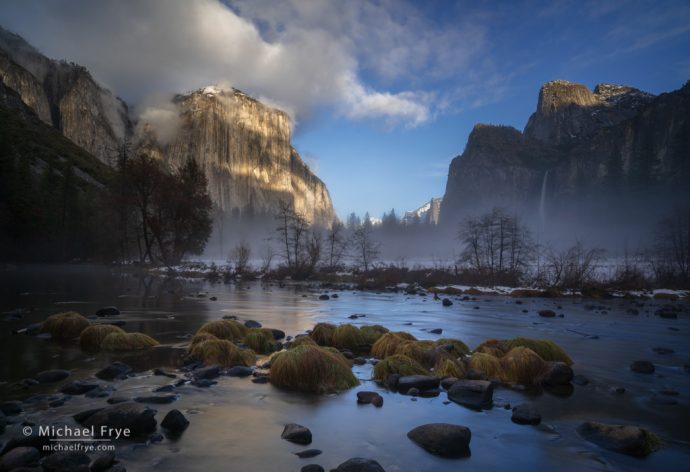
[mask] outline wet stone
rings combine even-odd
[[[651,374],[655,372],[654,364],[648,361],[643,360],[639,360],[631,363],[630,369],[634,372],[644,374]]]
[[[312,443],[312,434],[310,430],[306,427],[295,423],[290,423],[285,425],[284,429],[281,435],[281,438],[294,443],[306,445]]]

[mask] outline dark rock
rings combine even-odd
[[[580,386],[585,386],[589,384],[589,379],[586,377],[582,375],[575,375],[572,380],[573,383]]]
[[[677,319],[678,317],[677,313],[674,311],[666,309],[658,309],[660,310],[656,310],[655,315],[665,319]]]
[[[494,387],[491,382],[482,380],[459,380],[453,384],[448,393],[448,399],[454,402],[473,409],[487,409],[491,408],[493,401],[493,393]]]
[[[471,368],[470,369],[469,368],[465,377],[469,380],[487,380],[487,379],[486,375],[480,370]]]
[[[246,377],[252,375],[253,369],[249,367],[243,366],[236,366],[229,369],[225,374],[231,377]]]
[[[358,365],[362,365],[366,364],[366,359],[362,357],[357,357],[353,359],[353,364]]]
[[[117,361],[104,368],[99,371],[95,374],[96,377],[103,380],[109,380],[125,378],[132,370],[128,365],[122,362]]]
[[[434,423],[420,426],[417,427],[407,433],[408,438],[427,451],[432,454],[448,458],[457,458],[470,456],[469,444],[471,439],[471,434],[470,429],[464,426],[444,423]]]
[[[439,335],[442,334],[443,330],[440,328],[436,328],[428,331],[430,332],[430,333]]]
[[[244,325],[248,328],[262,328],[263,325],[257,321],[253,320],[248,320],[244,322]]]
[[[325,294],[319,296],[319,300],[329,300],[330,298],[330,296]]]
[[[142,405],[131,402],[126,402],[104,408],[97,411],[86,418],[81,424],[87,427],[95,427],[97,435],[102,426],[114,428],[127,428],[130,430],[132,437],[140,437],[145,436],[155,431],[157,423],[155,417],[156,411]]]
[[[110,468],[115,462],[115,453],[112,451],[108,451],[99,454],[93,459],[90,465],[90,472],[102,472]]]
[[[192,385],[199,388],[208,388],[219,383],[215,380],[209,379],[198,379],[194,378],[190,383]]]
[[[108,398],[107,403],[112,404],[117,404],[126,402],[131,401],[130,398],[126,397],[118,396],[114,396],[116,397],[112,397]]]
[[[662,347],[656,347],[652,350],[658,354],[663,355],[671,354],[675,353],[674,349],[670,348]]]
[[[270,380],[268,376],[262,376],[258,377],[252,378],[252,383],[259,384],[265,384],[269,382]]]
[[[283,331],[279,329],[275,329],[271,328],[270,330],[272,333],[275,340],[278,340],[283,339],[286,337],[286,333]]]
[[[354,359],[354,355],[353,354],[350,350],[344,349],[343,348],[340,352],[344,357],[351,360]]]
[[[18,415],[23,411],[23,407],[21,401],[5,401],[0,404],[0,410],[4,415],[9,416],[14,416]]]
[[[303,466],[300,470],[300,472],[325,472],[324,468],[321,466],[317,464],[308,464],[310,465]]]
[[[399,378],[397,388],[401,393],[405,393],[412,388],[416,388],[420,391],[438,388],[440,381],[441,380],[437,377],[422,375],[413,375],[411,376],[403,376]]]
[[[153,370],[153,374],[157,376],[163,376],[171,378],[176,378],[176,375],[165,370],[160,368],[156,368]]]
[[[127,471],[124,465],[120,463],[116,463],[109,468],[108,467],[107,472],[127,472]]]
[[[369,391],[358,391],[357,394],[357,404],[369,404],[373,403],[376,398],[380,398],[380,396],[377,392]]]
[[[574,376],[572,368],[563,362],[554,362],[549,364],[548,368],[542,379],[542,384],[548,386],[555,386],[567,384],[573,380]]]
[[[655,368],[654,364],[648,361],[642,360],[638,360],[631,364],[630,368],[633,372],[645,374],[652,374],[655,372]]]
[[[217,301],[217,297],[215,296],[213,296],[208,299],[211,301]]]
[[[551,318],[555,317],[557,315],[556,314],[553,310],[545,309],[544,310],[540,310],[538,313],[540,317]]]
[[[618,394],[624,394],[626,391],[627,390],[623,387],[617,387],[613,389],[613,393]]]
[[[6,429],[7,421],[5,416],[4,413],[0,412],[0,435],[2,435]],[[0,444],[0,451],[2,450],[2,446]]]
[[[88,472],[89,468],[90,458],[85,453],[76,451],[64,451],[60,452],[54,452],[44,459],[42,463],[43,470],[46,472],[72,472],[80,470],[84,470]]]
[[[102,408],[94,408],[96,409],[91,409],[80,412],[73,415],[73,419],[78,423],[81,424],[83,423],[89,418],[96,413],[104,409]]]
[[[170,384],[166,385],[164,385],[154,389],[153,392],[156,393],[168,393],[174,391],[175,387],[174,385]]]
[[[161,427],[166,429],[170,434],[175,435],[179,435],[188,427],[190,423],[186,418],[179,410],[173,409],[167,413],[161,423]]]
[[[380,408],[383,406],[384,402],[384,400],[382,396],[378,395],[372,399],[371,404],[378,408]]]
[[[173,402],[178,399],[178,395],[172,394],[170,395],[163,395],[141,396],[135,397],[134,401],[139,403],[160,404],[168,404]]]
[[[396,390],[398,386],[401,376],[398,374],[392,374],[387,377],[386,382],[385,382],[387,387],[392,390]]]
[[[158,433],[153,433],[155,434],[150,435],[148,439],[149,442],[152,443],[158,443],[163,441],[164,440],[164,436],[162,434]]]
[[[332,294],[331,293],[331,297],[336,299],[339,298],[339,295],[336,293]]]
[[[538,425],[541,421],[541,416],[534,406],[530,404],[520,404],[513,408],[513,411],[511,419],[514,423],[524,425]]]
[[[284,429],[281,435],[281,438],[297,444],[302,444],[304,445],[312,443],[312,434],[310,430],[304,426],[293,423],[285,425]]]
[[[441,387],[447,390],[449,390],[452,385],[457,381],[459,380],[458,378],[454,377],[447,377],[443,379],[442,379],[440,383]]]
[[[60,369],[54,369],[41,372],[34,377],[39,383],[44,384],[51,383],[55,383],[65,379],[70,375],[69,371]]]
[[[406,394],[415,397],[419,396],[420,392],[420,391],[418,388],[414,387],[407,389]]]
[[[193,376],[197,379],[214,379],[219,377],[221,371],[221,367],[217,365],[213,365],[213,366],[198,368],[193,371]]]
[[[645,457],[658,448],[658,439],[651,433],[645,429],[634,426],[606,424],[594,422],[587,422],[582,424],[577,428],[577,432],[586,440],[595,444],[602,448],[626,454],[637,457]]]
[[[28,467],[37,463],[40,457],[38,449],[31,447],[17,447],[10,450],[0,458],[0,471],[9,471],[23,467]]]
[[[60,392],[70,395],[81,395],[86,393],[98,387],[98,383],[91,382],[84,380],[79,380],[63,386],[60,390]]]
[[[111,320],[113,321],[109,321],[105,324],[107,324],[119,327],[126,325],[126,321],[122,320]]]
[[[447,307],[452,306],[453,304],[453,302],[448,298],[443,298],[442,301],[442,306]]]
[[[99,386],[96,388],[88,391],[85,395],[88,398],[104,398],[110,396],[115,390],[113,386],[110,385],[106,386]]]
[[[336,469],[332,469],[331,472],[386,472],[379,463],[372,459],[358,458],[351,458],[339,465]]]
[[[420,391],[418,394],[419,397],[427,398],[436,397],[440,395],[441,391],[438,387],[433,389],[429,389]]]
[[[96,316],[101,317],[105,317],[116,316],[120,315],[120,310],[116,307],[112,306],[108,306],[100,309],[96,312]]]
[[[292,453],[301,458],[311,458],[319,455],[322,454],[322,451],[318,449],[306,449],[308,450],[301,451],[294,453]]]

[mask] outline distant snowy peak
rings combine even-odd
[[[413,224],[422,223],[435,225],[438,224],[442,198],[433,198],[415,210],[406,212],[402,220],[404,224]]]

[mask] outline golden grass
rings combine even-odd
[[[450,377],[463,378],[466,374],[466,369],[465,365],[461,362],[450,358],[442,358],[434,365],[433,372],[434,376],[443,378],[444,377]]]
[[[474,352],[471,357],[468,364],[469,368],[481,371],[483,373],[489,378],[494,379],[494,378],[503,379],[504,374],[499,359],[491,355],[478,352]]]
[[[413,335],[409,333],[402,331],[398,331],[392,333],[396,335],[396,336],[404,340],[415,341],[418,339]]]
[[[502,357],[507,351],[504,346],[504,341],[499,340],[495,339],[487,339],[475,348],[473,352],[477,352],[491,355],[495,357]]]
[[[332,337],[332,345],[337,348],[342,349],[348,349],[354,352],[360,350],[366,343],[364,337],[358,328],[350,324],[341,324],[334,330]]]
[[[366,343],[367,344],[372,345],[382,336],[390,330],[380,325],[366,325],[360,327],[360,331]]]
[[[557,361],[572,365],[573,361],[561,347],[549,340],[541,340],[519,337],[504,342],[505,349],[510,350],[516,347],[527,347],[539,355],[544,361]]]
[[[372,356],[382,359],[390,355],[395,354],[396,350],[400,344],[406,341],[415,341],[415,338],[407,333],[397,332],[390,332],[383,335],[372,345],[371,352]]]
[[[43,323],[40,330],[45,333],[50,333],[54,340],[63,342],[71,340],[80,336],[81,332],[85,329],[90,326],[90,321],[78,313],[73,311],[69,311],[49,316]]]
[[[132,333],[118,332],[113,332],[106,336],[101,343],[101,350],[110,351],[124,351],[146,349],[158,345],[159,342],[145,334],[136,332]]]
[[[197,334],[204,333],[208,333],[213,335],[219,339],[223,339],[231,341],[238,341],[246,335],[248,330],[244,325],[234,320],[213,320],[204,324],[197,332]]]
[[[190,346],[190,354],[205,365],[219,365],[225,367],[231,367],[239,365],[246,366],[252,366],[256,359],[255,353],[247,349],[241,349],[230,341],[223,339],[209,339]]]
[[[547,366],[546,362],[536,353],[527,347],[518,346],[513,348],[500,359],[500,363],[504,374],[504,380],[513,383],[517,383],[525,385],[535,385],[539,383],[539,380]]]
[[[206,332],[202,332],[196,334],[192,337],[190,342],[190,346],[193,346],[199,343],[206,341],[216,339],[220,339],[218,338],[212,334]]]
[[[308,345],[317,346],[317,343],[309,336],[298,336],[292,340],[290,344],[289,349],[292,349],[298,347],[302,345]]]
[[[98,324],[96,325],[92,325],[83,330],[80,335],[80,346],[83,351],[90,352],[96,352],[100,350],[102,341],[111,333],[124,333],[126,332],[117,326],[106,324]]]
[[[269,354],[275,350],[275,340],[271,330],[264,328],[253,328],[248,330],[246,335],[244,337],[244,343],[251,349],[260,354]]]
[[[457,358],[467,354],[471,351],[466,344],[460,340],[451,338],[441,338],[435,342],[435,346],[442,347],[448,346],[452,346],[451,350],[446,351],[453,357]]]
[[[270,372],[270,380],[273,385],[280,388],[320,394],[343,390],[353,387],[359,383],[351,370],[350,366],[342,356],[324,348],[307,344],[278,353],[273,357]]]
[[[317,323],[314,327],[309,336],[320,346],[328,346],[332,345],[332,337],[336,327],[335,325],[328,323]]]
[[[428,369],[434,366],[440,358],[449,357],[453,357],[446,351],[437,347],[433,341],[423,340],[425,341],[403,341],[396,349],[395,354],[404,355],[416,361],[424,367]]]
[[[392,374],[398,374],[402,376],[413,375],[430,375],[429,371],[426,369],[415,360],[403,355],[394,355],[386,357],[384,360],[379,361],[374,368],[374,378],[378,380],[385,380]]]

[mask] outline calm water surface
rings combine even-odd
[[[0,312],[28,309],[21,320],[0,322],[0,400],[25,398],[31,394],[56,391],[61,384],[20,389],[15,382],[49,368],[71,369],[71,378],[88,377],[112,360],[121,359],[134,367],[138,375],[115,383],[117,396],[140,396],[172,380],[151,375],[150,367],[176,365],[187,339],[206,321],[234,314],[241,320],[253,319],[294,336],[306,331],[319,321],[381,324],[393,330],[406,330],[421,339],[438,339],[425,330],[443,328],[443,337],[457,337],[473,347],[488,338],[526,337],[553,339],[571,355],[575,372],[590,378],[588,386],[577,386],[567,399],[546,393],[534,397],[508,388],[497,388],[494,400],[515,404],[530,400],[540,409],[545,427],[518,426],[510,421],[510,411],[499,408],[477,413],[455,404],[443,405],[446,395],[414,402],[410,397],[387,392],[371,381],[371,365],[353,367],[362,385],[341,394],[318,397],[279,390],[269,385],[255,385],[248,379],[220,377],[218,384],[205,390],[188,385],[178,388],[180,398],[173,405],[156,405],[158,422],[172,407],[181,410],[192,423],[179,440],[152,444],[118,443],[117,456],[129,470],[227,470],[296,471],[308,463],[319,463],[327,470],[353,456],[375,458],[387,471],[516,470],[690,470],[690,376],[682,366],[690,362],[690,316],[682,312],[677,320],[660,319],[652,314],[661,302],[647,301],[637,317],[626,313],[631,300],[525,299],[521,305],[509,297],[480,297],[445,308],[428,297],[389,293],[338,291],[339,298],[320,302],[318,286],[269,284],[258,282],[230,284],[136,276],[98,267],[29,267],[0,272]],[[87,316],[106,305],[118,305],[127,331],[142,331],[160,340],[163,347],[127,356],[90,355],[37,338],[11,334],[15,330],[60,311],[75,310]],[[636,424],[656,432],[665,441],[665,448],[642,460],[602,450],[578,437],[574,429],[584,420]],[[429,422],[447,422],[465,425],[472,430],[471,458],[447,461],[430,455],[405,438],[408,430]],[[26,405],[25,419],[40,424],[69,419],[76,412],[105,405],[105,400],[74,397],[59,408]],[[325,451],[313,459],[299,459],[294,455],[301,447],[279,439],[284,423],[296,422],[311,428],[314,440],[310,447]],[[357,390],[377,390],[386,400],[383,408],[356,405]],[[678,391],[677,405],[657,405],[650,400],[656,391],[668,388]],[[631,361],[649,359],[656,365],[656,373],[650,377],[629,371]],[[546,307],[564,314],[564,318],[542,319],[535,312]],[[18,423],[0,437],[0,443],[19,431]],[[675,354],[656,355],[654,347],[672,348]],[[605,307],[605,312],[585,309],[589,303]],[[354,313],[367,315],[352,322],[347,317]],[[623,396],[610,392],[615,387],[625,387]]]

